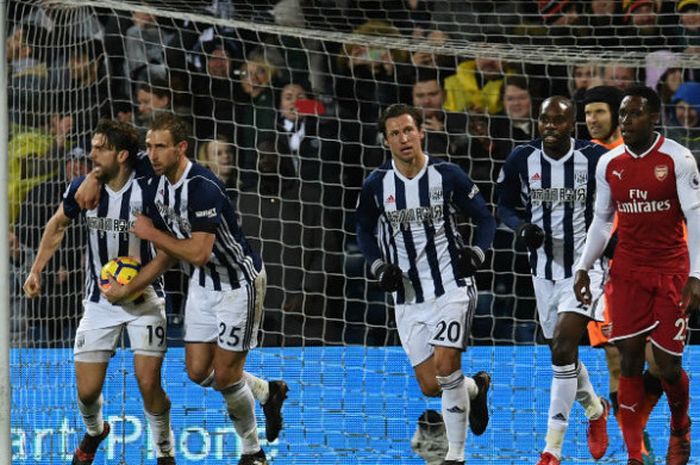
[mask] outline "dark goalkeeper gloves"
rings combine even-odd
[[[529,249],[536,249],[542,246],[545,237],[544,232],[539,226],[531,223],[523,223],[516,229],[516,238]]]
[[[483,261],[482,255],[472,248],[470,247],[466,247],[459,249],[457,258],[458,264],[458,269],[459,273],[462,278],[470,277],[474,276],[481,265]]]
[[[377,269],[376,276],[378,280],[379,287],[386,292],[395,292],[403,287],[402,270],[396,265],[388,263],[384,263]]]

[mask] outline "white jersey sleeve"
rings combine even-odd
[[[577,270],[589,270],[593,264],[602,254],[610,237],[615,211],[615,207],[612,200],[610,187],[605,176],[608,163],[613,158],[610,153],[601,158],[596,168],[596,195],[593,218],[588,230],[583,251],[575,268]]]
[[[678,157],[675,161],[675,169],[678,198],[687,223],[688,235],[688,245],[690,264],[690,269],[689,276],[700,279],[700,176],[696,162],[690,151],[684,148],[684,153],[682,157]]]

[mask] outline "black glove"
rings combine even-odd
[[[475,275],[482,262],[480,255],[471,247],[460,248],[458,252],[458,271],[461,278],[471,277]]]
[[[402,271],[398,266],[389,263],[385,263],[378,268],[376,274],[379,286],[384,292],[393,292],[397,291],[403,287]]]
[[[516,229],[516,239],[530,249],[536,249],[543,245],[545,235],[543,230],[537,225],[530,223],[523,223]]]
[[[605,249],[604,248],[603,254],[606,258],[611,259],[613,258],[618,239],[617,230],[615,230],[608,242]]]

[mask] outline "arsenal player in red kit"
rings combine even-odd
[[[671,412],[671,429],[666,465],[686,465],[690,456],[690,432],[688,376],[682,367],[682,354],[685,345],[689,312],[700,309],[700,177],[696,163],[690,151],[676,142],[666,138],[654,130],[660,114],[661,103],[656,93],[648,87],[633,87],[626,91],[619,110],[619,120],[624,144],[612,150],[602,157],[596,168],[597,194],[593,219],[575,277],[574,289],[578,300],[586,305],[590,303],[590,283],[587,271],[602,253],[608,240],[614,214],[618,215],[618,241],[607,287],[613,323],[611,342],[615,343],[621,354],[621,374],[619,388],[619,404],[624,439],[628,450],[628,465],[641,465],[642,414],[641,409],[644,399],[643,373],[645,341],[650,338]],[[688,240],[683,239],[683,221],[687,222]]]

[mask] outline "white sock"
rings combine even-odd
[[[101,393],[99,397],[93,404],[88,405],[84,404],[78,397],[78,407],[81,414],[88,433],[91,436],[99,436],[104,431],[104,423],[102,413],[103,397]]]
[[[234,424],[236,431],[241,439],[242,450],[242,454],[252,454],[257,452],[261,449],[258,438],[255,411],[255,402],[251,391],[244,379],[241,380],[221,390],[222,395],[226,403],[228,413]]]
[[[157,457],[174,457],[174,436],[170,422],[170,408],[159,414],[153,414],[144,408],[144,412],[151,430],[154,449]]]
[[[546,438],[546,443],[545,452],[549,452],[560,458],[561,456],[563,438],[568,426],[570,415],[576,395],[577,389],[577,373],[575,364],[571,364],[562,366],[552,365],[553,375],[551,386],[550,403],[548,418],[548,430]]]
[[[474,399],[479,393],[479,389],[473,378],[466,376],[465,375],[464,380],[465,386],[470,400]]]
[[[268,381],[263,380],[248,372],[244,371],[243,374],[244,378],[250,389],[255,399],[262,404],[266,403],[269,397],[269,385]]]
[[[451,460],[464,461],[464,450],[467,432],[467,425],[470,406],[470,402],[469,395],[465,386],[465,378],[461,370],[458,370],[445,377],[437,376],[437,380],[442,389],[442,414],[445,425],[448,442],[448,450],[445,460]]]
[[[590,381],[589,375],[586,367],[581,360],[578,362],[577,385],[576,400],[585,408],[585,414],[588,419],[598,419],[604,412],[603,406]]]

